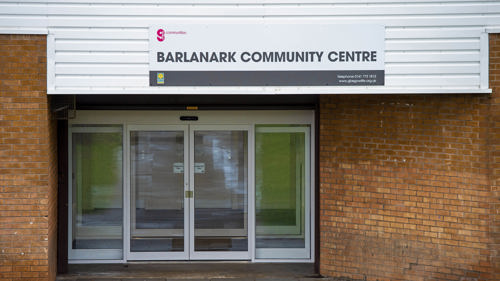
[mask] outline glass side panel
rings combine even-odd
[[[184,251],[184,131],[131,131],[130,134],[131,184],[131,232],[130,251],[135,252],[167,252]]]
[[[247,164],[248,160],[247,151],[247,131],[194,131],[194,206],[195,210],[194,217],[194,235],[195,251],[248,251],[247,192]]]
[[[294,132],[293,128],[283,130],[276,126],[266,127],[259,125],[256,129],[255,159],[256,195],[256,248],[305,248],[305,242],[305,180],[306,163],[305,143],[306,134],[303,129]]]
[[[73,249],[123,249],[122,236],[123,213],[122,208],[123,197],[122,168],[123,163],[122,142],[122,127],[87,127],[81,128],[75,128],[72,134],[72,218],[72,234],[71,241]]]

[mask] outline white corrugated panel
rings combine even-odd
[[[361,0],[330,1],[322,0],[309,1],[289,0],[242,0],[238,1],[214,0],[169,1],[165,0],[95,0],[91,1],[35,0],[13,1],[0,0],[0,31],[16,28],[49,28],[48,63],[49,93],[58,94],[91,93],[254,93],[384,93],[487,92],[487,38],[484,34],[486,26],[500,26],[500,1],[480,1],[452,0],[447,1],[417,0],[408,1],[384,0],[377,1]],[[148,66],[148,26],[168,20],[183,23],[207,24],[214,23],[253,23],[257,24],[286,23],[381,24],[386,26],[385,86],[361,87],[241,87],[185,88],[149,87]]]

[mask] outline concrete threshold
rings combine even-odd
[[[329,278],[324,278],[314,273],[314,265],[310,263],[258,263],[236,262],[168,262],[164,263],[139,263],[117,264],[91,264],[69,265],[69,273],[58,275],[56,280],[61,281],[139,281],[175,281],[179,280],[202,281],[277,281],[294,280],[301,281],[334,280]]]

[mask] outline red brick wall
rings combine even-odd
[[[491,187],[492,195],[491,220],[491,224],[490,228],[492,240],[492,260],[497,278],[497,280],[500,280],[500,34],[490,34],[490,87],[492,88],[493,92],[491,99],[490,114],[490,130],[489,134],[490,150]]]
[[[500,40],[496,35],[492,41],[492,79],[493,95],[357,95],[353,96],[331,95],[321,96],[320,121],[320,267],[322,275],[367,280],[500,280],[494,275],[498,268],[499,235],[498,180],[500,168],[499,139],[500,61]],[[495,73],[495,60],[498,64],[499,73]]]
[[[55,279],[56,253],[56,190],[57,178],[55,124],[50,118],[46,88],[46,36],[34,35],[0,35],[0,238],[0,280],[51,280]]]

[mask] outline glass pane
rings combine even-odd
[[[131,213],[131,252],[151,252],[184,251],[184,137],[184,131],[134,131],[130,133],[131,164],[131,200],[132,204]]]
[[[256,248],[305,248],[304,201],[305,175],[306,164],[305,145],[306,134],[302,131],[294,132],[293,128],[288,127],[292,130],[282,130],[283,127],[257,127],[256,134],[256,175]]]
[[[195,212],[194,216],[195,234],[195,251],[248,251],[247,228],[247,131],[194,131],[194,190]]]
[[[73,175],[72,190],[72,249],[123,249],[122,236],[122,133],[121,127],[75,127],[72,137],[72,171]]]

